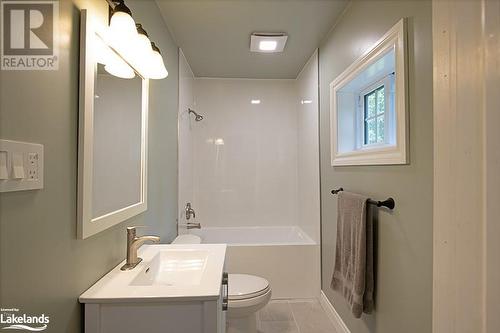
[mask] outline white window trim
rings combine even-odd
[[[409,163],[409,153],[408,144],[409,140],[408,121],[407,92],[407,56],[406,45],[407,35],[406,20],[403,18],[397,23],[368,51],[351,65],[330,84],[330,126],[331,166],[366,165],[381,165],[404,164]],[[394,103],[396,139],[396,145],[372,145],[348,152],[338,152],[338,129],[337,92],[366,68],[385,54],[391,47],[395,49],[395,94]]]

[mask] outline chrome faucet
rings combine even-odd
[[[196,218],[196,215],[194,210],[191,205],[191,203],[187,202],[185,208],[185,217],[187,221],[191,219],[191,217]],[[179,227],[185,227],[188,229],[201,229],[201,224],[199,223],[191,222],[187,222],[184,224],[177,224],[178,229],[179,231]]]
[[[137,257],[137,251],[145,242],[150,241],[154,243],[159,243],[160,239],[158,236],[146,236],[136,237],[136,228],[138,228],[134,226],[132,227],[127,227],[127,257],[126,264],[121,267],[121,271],[130,270],[136,267],[142,260],[142,258]]]
[[[186,221],[187,219],[188,221],[191,217],[195,218],[196,216],[194,209],[192,209],[191,205],[192,204],[188,202],[186,205],[185,210]]]

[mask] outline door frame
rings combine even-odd
[[[491,333],[500,331],[500,294],[498,284],[500,280],[500,263],[498,259],[500,234],[499,220],[500,180],[498,174],[500,163],[500,135],[498,130],[500,105],[498,88],[500,84],[499,58],[500,2],[496,0],[433,0],[434,124],[434,194],[433,333]]]

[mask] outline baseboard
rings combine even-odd
[[[338,333],[350,333],[350,332],[346,325],[343,321],[340,316],[335,309],[326,296],[322,290],[320,296],[319,300],[322,307],[325,311],[333,324]]]

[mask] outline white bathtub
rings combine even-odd
[[[301,298],[318,298],[320,291],[320,246],[297,226],[288,226],[284,227],[210,227],[197,230],[190,230],[190,233],[200,236],[203,243],[228,243],[226,262],[226,268],[229,273],[244,273],[258,275],[264,277],[270,282],[274,299]]]
[[[227,227],[211,227],[198,230],[192,230],[189,232],[201,236],[203,243],[227,243],[228,245],[239,246],[272,245],[315,245],[316,243],[298,227],[294,226],[278,227],[237,227],[233,228]]]

